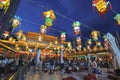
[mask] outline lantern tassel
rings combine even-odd
[[[111,3],[109,3],[110,7],[111,10],[112,8],[112,7]]]
[[[94,6],[95,8],[95,4],[92,4],[92,11],[94,12],[95,11]]]

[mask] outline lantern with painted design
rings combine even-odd
[[[91,45],[92,43],[92,39],[88,39],[87,42],[87,44]]]
[[[80,27],[81,23],[78,21],[74,22],[73,21],[73,26],[72,24],[75,35],[77,35],[81,33],[80,31]]]
[[[53,22],[56,18],[53,10],[48,10],[50,11],[43,12],[43,16],[45,17],[45,25],[49,27],[53,25]]]
[[[11,19],[10,22],[12,22],[12,29],[13,27],[12,32],[13,32],[15,28],[16,28],[21,25],[21,23],[22,19],[18,16],[13,16],[15,17]]]
[[[76,39],[76,41],[77,45],[81,44],[81,37],[79,35]]]
[[[100,36],[100,32],[98,31],[92,31],[91,36],[91,38],[95,41],[97,41]]]
[[[108,0],[107,2],[104,0],[93,0],[93,2],[92,6],[96,7],[99,13],[103,15],[104,14],[108,11],[108,10],[107,6],[110,5],[110,9],[112,9],[112,6]]]
[[[109,42],[107,38],[107,35],[105,35],[103,36],[104,40],[104,46],[107,50],[108,48]]]
[[[40,32],[41,34],[45,34],[47,30],[47,27],[45,25],[41,25]]]
[[[114,18],[117,22],[118,25],[120,25],[120,14],[117,14]]]
[[[4,14],[5,13],[7,12],[10,5],[10,0],[0,0],[0,9],[4,10]]]
[[[61,40],[63,43],[66,39],[66,34],[67,33],[63,32],[61,34]]]
[[[3,36],[4,39],[8,38],[10,35],[11,34],[7,31],[4,31]]]
[[[21,40],[24,34],[22,30],[20,30],[16,33],[15,33],[17,40]]]

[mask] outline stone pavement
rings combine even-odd
[[[26,80],[63,80],[61,79],[69,76],[72,76],[76,78],[78,80],[83,80],[84,75],[87,75],[89,73],[87,72],[73,72],[70,74],[68,74],[64,73],[64,74],[58,71],[56,72],[53,73],[55,74],[51,74],[42,72],[40,73],[41,72],[36,72],[35,75],[31,75],[28,71],[27,75]],[[105,73],[102,75],[97,75],[98,79],[99,80],[110,80],[108,79],[107,78],[107,74]]]

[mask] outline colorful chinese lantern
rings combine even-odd
[[[56,46],[58,43],[57,39],[54,43]]]
[[[95,43],[97,44],[95,45],[100,47],[101,46],[101,42],[99,41],[98,41]]]
[[[75,35],[81,34],[80,33],[80,25],[82,24],[78,21],[74,22],[73,21],[73,26],[72,24]]]
[[[53,10],[48,10],[50,11],[43,12],[43,16],[45,17],[45,25],[49,27],[53,25],[53,22],[56,18]]]
[[[47,30],[47,27],[45,25],[41,25],[40,33],[45,34]]]
[[[27,39],[27,37],[23,34],[22,38],[21,39],[22,41],[26,41]]]
[[[100,36],[100,32],[98,31],[92,31],[91,36],[91,38],[95,41],[97,41]]]
[[[4,31],[3,36],[4,39],[8,38],[10,35],[11,34],[7,31]]]
[[[6,13],[10,5],[10,0],[0,0],[0,9],[3,9],[4,11],[4,13]]]
[[[87,44],[91,45],[92,43],[92,39],[88,39],[87,42]]]
[[[53,42],[51,42],[50,41],[49,46],[52,46],[53,44]]]
[[[79,35],[76,39],[76,41],[77,45],[81,44],[81,37]]]
[[[87,47],[87,50],[91,50],[91,49],[90,45],[87,45],[86,49]]]
[[[120,14],[117,14],[114,18],[117,22],[118,25],[120,25]]]
[[[109,42],[107,38],[107,35],[105,35],[103,36],[104,40],[104,46],[107,50],[108,48]]]
[[[21,40],[23,35],[24,35],[22,30],[19,30],[16,34],[16,36],[17,40]]]
[[[72,47],[71,42],[67,42],[69,43],[67,44],[68,48],[72,49]]]
[[[107,36],[108,35],[104,35],[103,38],[105,42],[108,41]]]
[[[66,34],[67,33],[63,32],[61,34],[61,42],[64,42],[66,39]]]
[[[108,7],[107,9],[108,3],[110,5],[110,9],[112,9],[112,6],[108,0],[107,2],[104,0],[93,0],[93,2],[92,6],[96,7],[99,13],[103,15],[104,14],[108,11]]]
[[[11,19],[10,22],[12,21],[12,29],[13,27],[12,32],[13,32],[15,28],[17,28],[21,23],[22,19],[18,16],[13,16],[15,17]]]
[[[78,51],[81,51],[82,47],[82,45],[78,45],[77,48]]]

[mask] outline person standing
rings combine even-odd
[[[93,58],[92,63],[93,73],[96,74],[97,74],[97,68],[98,66],[95,58]]]
[[[40,59],[39,68],[40,73],[42,70],[42,66],[43,62],[42,59]]]
[[[50,64],[50,73],[53,73],[54,71],[54,69],[55,65],[54,67],[55,63],[54,58],[51,58],[49,62]]]

